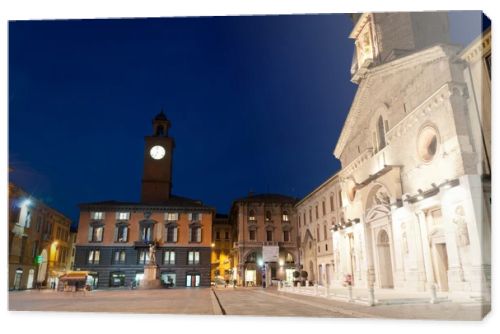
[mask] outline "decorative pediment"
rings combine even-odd
[[[367,222],[375,220],[386,217],[391,214],[390,206],[381,204],[373,207],[367,212],[365,219]]]
[[[414,87],[425,74],[424,69],[427,65],[441,58],[445,58],[451,57],[458,51],[457,47],[451,46],[439,45],[427,49],[395,60],[385,64],[368,69],[366,74],[366,78],[360,84],[353,101],[346,120],[334,151],[335,157],[340,158],[345,148],[352,138],[359,130],[360,124],[367,113],[371,113],[373,104],[378,102],[373,99],[373,90],[379,90],[380,83],[389,86],[400,87],[405,92],[411,92]],[[393,74],[406,72],[407,82],[401,82],[401,77]],[[397,94],[395,91],[394,96],[403,96],[409,93],[403,93]],[[384,102],[392,103],[392,101],[386,97]],[[409,70],[412,72],[410,76]]]
[[[89,225],[93,227],[98,227],[103,226],[105,225],[103,221],[101,220],[97,220],[90,222],[90,224]]]
[[[302,245],[308,245],[306,244],[310,241],[315,241],[309,229],[307,229],[305,233],[304,240],[302,241]]]
[[[271,223],[269,222],[265,224],[265,227],[266,231],[271,231],[275,229],[275,226]]]
[[[149,219],[144,219],[139,222],[139,224],[140,226],[153,225],[157,223],[157,221]]]
[[[257,222],[255,221],[249,221],[248,224],[248,229],[251,231],[253,231],[257,230],[258,226]]]
[[[283,222],[282,225],[282,230],[285,231],[290,231],[292,230],[292,226],[290,222]]]

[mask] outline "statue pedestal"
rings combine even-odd
[[[158,277],[158,266],[154,264],[149,264],[144,266],[144,274],[143,278],[140,282],[139,287],[141,289],[154,289],[161,288],[162,286],[160,279],[156,278]]]

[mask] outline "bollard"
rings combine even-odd
[[[352,288],[352,286],[350,285],[348,285],[348,301],[351,302],[353,301]]]
[[[306,280],[306,282],[305,286],[308,287],[309,285],[309,281]]]
[[[430,303],[433,304],[437,303],[437,297],[436,288],[436,284],[432,283],[430,286],[430,292],[431,294]]]
[[[374,287],[371,283],[368,289],[368,302],[369,306],[374,306],[375,304]]]

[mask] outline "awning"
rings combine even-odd
[[[73,273],[68,273],[59,277],[60,280],[65,281],[78,281],[83,280],[84,282],[87,278],[87,272],[71,272]]]

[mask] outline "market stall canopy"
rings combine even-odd
[[[81,271],[83,272],[70,272],[65,274],[58,278],[61,280],[64,281],[85,281],[87,277],[89,274],[89,272],[85,271]]]

